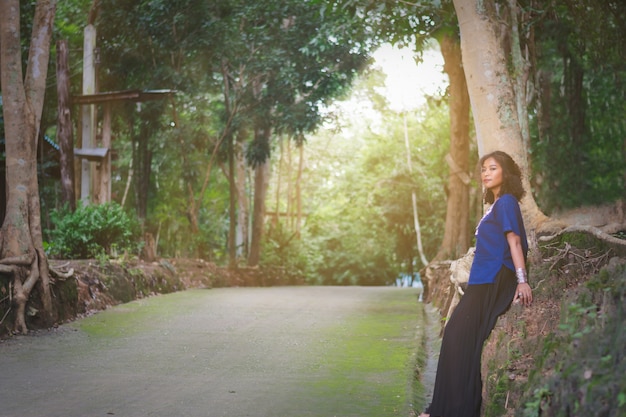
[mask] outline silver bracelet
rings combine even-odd
[[[522,284],[527,282],[527,274],[525,269],[520,267],[516,269],[516,275],[518,284]]]

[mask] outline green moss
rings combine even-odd
[[[342,336],[335,339],[343,342],[330,344],[325,354],[326,361],[320,364],[315,374],[319,376],[312,380],[309,389],[315,392],[314,396],[327,397],[328,412],[320,411],[319,415],[357,415],[361,417],[398,416],[407,416],[417,400],[414,396],[422,392],[418,387],[415,371],[418,358],[417,352],[422,344],[422,337],[416,338],[416,324],[423,320],[425,314],[422,308],[416,309],[417,300],[415,294],[408,293],[404,301],[386,303],[385,299],[374,304],[358,318],[350,320],[351,326],[347,327],[340,323],[330,332]],[[353,404],[364,404],[363,409],[355,409]],[[344,409],[350,403],[351,410]],[[421,355],[423,364],[425,355]]]
[[[138,300],[116,306],[104,312],[83,319],[76,324],[92,337],[104,337],[109,338],[124,337],[152,330],[155,320],[166,320],[180,313],[179,301],[180,297],[195,298],[201,300],[203,296],[202,292],[187,291],[183,293],[173,293],[166,297],[160,297],[157,303],[155,297]]]

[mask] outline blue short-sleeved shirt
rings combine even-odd
[[[493,283],[497,274],[503,265],[515,271],[514,265],[506,236],[507,232],[513,232],[520,236],[524,255],[524,259],[526,259],[528,248],[527,239],[520,208],[517,200],[512,194],[505,194],[498,198],[481,220],[476,230],[476,247],[474,259],[470,271],[468,285]]]

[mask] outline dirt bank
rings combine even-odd
[[[533,288],[534,304],[526,309],[516,304],[500,319],[484,348],[482,361],[484,417],[534,415],[564,415],[572,412],[568,407],[579,407],[575,415],[597,415],[597,409],[609,410],[605,415],[626,415],[626,402],[617,398],[626,388],[619,372],[607,371],[611,366],[615,369],[625,366],[619,360],[626,352],[625,344],[614,341],[624,332],[606,330],[625,328],[623,306],[626,299],[626,274],[623,266],[626,262],[625,246],[599,240],[590,233],[565,233],[548,242],[543,242],[530,256],[530,283]],[[450,280],[450,262],[429,265],[429,275],[425,276],[428,290],[426,300],[438,310],[442,325],[448,313],[452,295],[456,290]],[[600,392],[594,387],[604,387]]]

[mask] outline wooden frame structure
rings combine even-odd
[[[79,130],[83,133],[81,148],[74,148],[74,156],[82,160],[80,198],[87,203],[102,204],[111,201],[111,140],[112,136],[111,125],[111,103],[118,101],[142,102],[163,99],[175,94],[176,90],[149,90],[145,91],[135,90],[123,90],[125,91],[106,92],[73,96],[72,103],[81,106],[81,112],[89,114],[94,118],[90,123],[93,128]],[[95,105],[103,105],[102,142],[102,147],[95,147],[96,142],[95,137],[86,138],[84,135],[95,135],[95,127],[99,123],[95,120]]]

